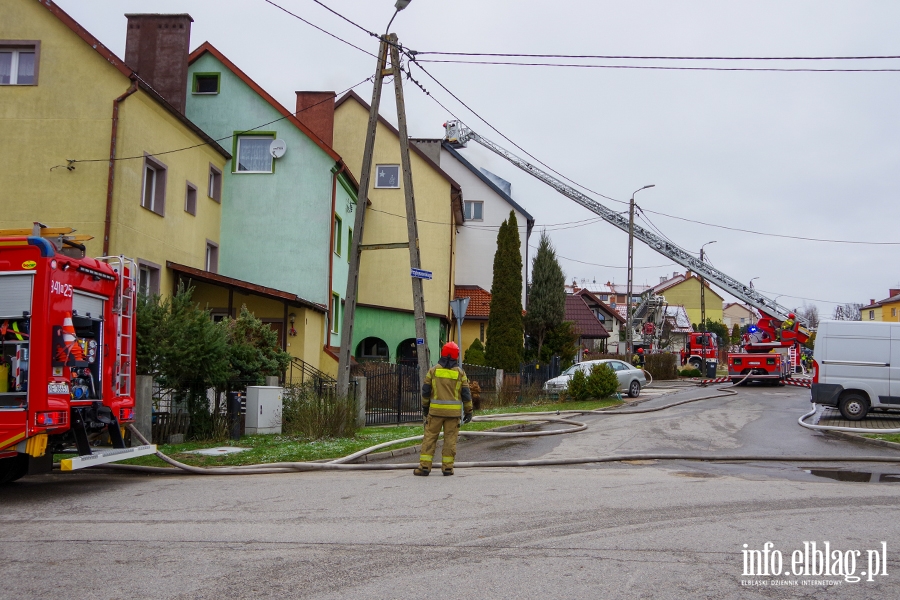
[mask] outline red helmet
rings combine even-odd
[[[637,353],[639,354],[643,354],[644,351],[643,348],[638,348]]]
[[[448,357],[456,361],[459,357],[459,348],[456,343],[451,341],[445,344],[442,349],[441,353],[441,357]]]
[[[788,317],[791,319],[794,319],[795,318],[795,314],[793,313],[789,313]]]

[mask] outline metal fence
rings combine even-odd
[[[528,387],[542,387],[545,382],[560,375],[560,357],[554,356],[550,362],[540,362],[524,363],[520,366],[519,377],[519,381],[520,389]]]
[[[381,362],[366,362],[353,367],[352,375],[366,378],[366,425],[393,424],[422,421],[421,386],[419,382],[418,369],[415,365],[396,364]]]

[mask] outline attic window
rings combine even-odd
[[[193,94],[219,94],[219,73],[195,73],[194,77]]]

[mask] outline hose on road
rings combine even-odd
[[[870,434],[895,434],[900,433],[900,428],[884,429],[858,428],[838,426],[822,425],[806,423],[804,420],[813,415],[817,412],[817,404],[813,403],[812,409],[798,419],[798,424],[805,428],[818,431],[833,431]]]

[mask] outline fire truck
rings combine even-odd
[[[151,453],[152,446],[126,448],[122,426],[134,420],[135,361],[135,264],[130,258],[114,257],[95,259],[84,256],[86,236],[75,236],[71,228],[49,228],[37,223],[32,230],[0,230],[0,484],[11,482],[25,475],[51,471],[54,454],[71,455],[60,462],[65,471]],[[101,442],[113,448],[103,451],[96,445]]]
[[[476,142],[600,217],[607,222],[642,242],[655,251],[687,269],[759,311],[762,316],[754,331],[742,341],[742,352],[729,355],[729,372],[733,379],[754,378],[771,381],[781,381],[800,368],[801,353],[800,346],[809,339],[809,332],[800,320],[793,317],[789,309],[768,298],[752,287],[736,280],[671,241],[636,223],[626,214],[612,210],[568,184],[468,128],[458,121],[449,121],[444,124],[446,142],[455,148],[464,148],[469,141]],[[691,337],[691,362],[700,363],[706,358],[715,360],[717,345],[702,343],[712,341],[707,333],[693,333]],[[782,322],[794,320],[793,327],[782,327]],[[633,322],[625,325],[634,329],[641,324]],[[655,324],[650,336],[655,333],[659,324]]]

